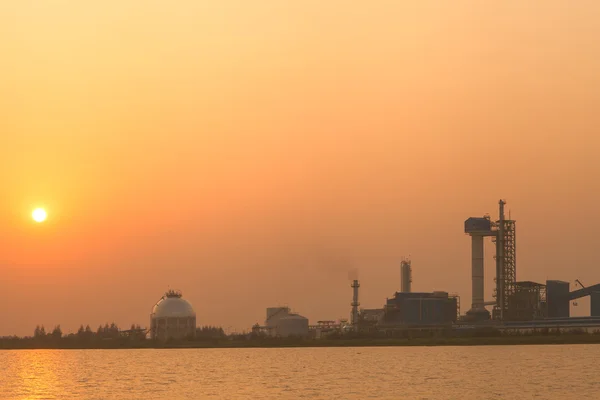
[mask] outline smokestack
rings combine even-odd
[[[359,293],[359,289],[360,285],[358,280],[354,280],[351,286],[353,289],[353,301],[351,304],[352,308],[351,319],[351,324],[356,327],[358,323],[358,307],[360,304],[358,300]]]
[[[411,260],[401,260],[401,292],[410,293],[411,291],[412,275]]]

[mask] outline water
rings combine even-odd
[[[600,345],[559,346],[398,347],[356,348],[238,349],[136,350],[58,350],[0,351],[0,399],[145,399],[343,399],[561,399],[592,398],[600,394],[600,377],[597,366],[600,355]]]

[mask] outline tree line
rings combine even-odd
[[[94,332],[89,325],[85,326],[81,325],[76,333],[64,335],[60,326],[60,325],[55,326],[51,331],[47,332],[44,325],[37,325],[34,331],[33,338],[43,340],[43,339],[52,338],[59,339],[65,337],[76,337],[80,339],[105,338],[111,338],[118,337],[123,331],[114,323],[108,324],[100,325]],[[144,331],[139,325],[132,324],[130,330],[125,332],[129,333],[132,331]]]
[[[34,331],[33,339],[38,341],[64,339],[76,339],[82,341],[87,341],[97,339],[115,339],[124,335],[135,336],[139,339],[145,338],[145,330],[138,325],[132,324],[130,329],[126,331],[121,330],[114,322],[110,324],[100,325],[94,332],[89,325],[85,326],[81,325],[76,333],[72,333],[64,335],[60,326],[60,325],[55,326],[51,331],[47,332],[44,325],[37,325]]]
[[[115,322],[108,324],[100,325],[95,331],[88,325],[81,325],[75,333],[64,334],[60,325],[54,326],[51,330],[42,325],[36,326],[33,332],[33,336],[17,337],[19,336],[0,337],[0,348],[85,348],[144,347],[151,347],[153,342],[149,337],[149,331],[137,324],[132,324],[129,329],[122,330]],[[211,326],[203,326],[196,328],[195,334],[185,339],[186,342],[205,341],[215,342],[229,338],[221,327]]]

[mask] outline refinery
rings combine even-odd
[[[500,330],[527,330],[547,328],[595,330],[600,328],[600,284],[585,286],[575,278],[576,288],[572,291],[570,281],[548,280],[544,283],[517,280],[516,221],[505,217],[505,201],[500,199],[498,219],[494,220],[489,216],[471,217],[464,222],[464,231],[471,239],[471,265],[472,303],[465,313],[461,314],[460,299],[458,295],[444,291],[422,292],[412,292],[413,268],[410,258],[400,261],[401,290],[387,299],[381,308],[371,309],[360,309],[359,294],[360,282],[354,279],[350,285],[351,297],[349,319],[317,321],[313,324],[305,317],[285,306],[267,308],[264,324],[257,324],[252,327],[252,334],[276,337],[305,337],[318,339],[334,332],[382,332],[412,330],[454,329],[458,330],[491,327]],[[157,302],[152,310],[149,333],[155,340],[178,339],[193,335],[196,329],[196,313],[180,292],[169,291]],[[484,275],[484,243],[487,237],[495,244],[495,274],[489,278]],[[570,304],[585,296],[590,296],[590,317],[570,317]],[[486,301],[484,290],[486,279],[493,279],[495,288]]]

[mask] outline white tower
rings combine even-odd
[[[472,258],[472,308],[466,313],[470,318],[478,320],[490,319],[490,312],[485,308],[484,291],[484,237],[489,236],[495,236],[496,232],[492,230],[492,223],[488,217],[479,218],[477,217],[471,217],[465,221],[465,232],[471,236]]]

